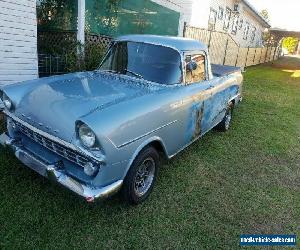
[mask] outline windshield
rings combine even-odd
[[[99,70],[103,70],[110,71],[115,73],[127,75],[143,79],[150,81],[168,85],[180,83],[182,82],[181,57],[178,51],[174,50],[174,49],[162,46],[135,42],[116,42],[113,46],[99,68]]]

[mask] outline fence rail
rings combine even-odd
[[[184,37],[190,38],[198,40],[202,42],[208,46],[210,55],[211,62],[215,64],[221,64],[225,65],[242,67],[242,68],[259,64],[275,60],[277,60],[282,50],[278,47],[250,47],[244,48],[239,46],[233,39],[229,34],[223,32],[211,31],[199,28],[186,25],[184,31]]]

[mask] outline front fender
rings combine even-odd
[[[165,155],[167,155],[166,147],[163,141],[160,137],[156,136],[153,136],[143,141],[137,148],[134,152],[132,156],[128,162],[127,168],[126,171],[126,175],[129,170],[133,163],[133,162],[142,150],[146,147],[152,143],[156,142],[160,143],[160,144],[162,147]]]

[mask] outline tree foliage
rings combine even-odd
[[[297,48],[297,47],[299,40],[296,38],[292,37],[288,37],[283,39],[282,47],[287,49],[289,53],[289,54],[293,54]]]
[[[71,0],[37,0],[37,14],[38,30],[54,30],[69,31],[77,29],[77,1]]]

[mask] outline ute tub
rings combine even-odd
[[[216,77],[221,77],[229,75],[234,73],[241,72],[241,68],[239,67],[229,66],[225,65],[211,64],[212,74]]]
[[[84,198],[89,202],[93,202],[97,199],[103,199],[108,197],[118,192],[122,185],[123,181],[119,180],[109,185],[102,187],[95,187],[86,185],[76,180],[70,176],[62,169],[57,165],[50,164],[46,162],[42,159],[32,153],[22,146],[21,142],[11,138],[6,135],[1,135],[1,144],[10,147],[13,151],[18,159],[25,165],[36,172],[43,176],[48,178],[53,181],[60,184]]]

